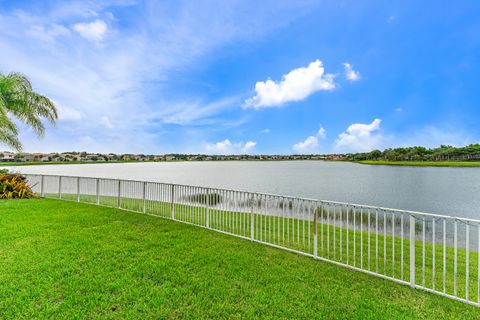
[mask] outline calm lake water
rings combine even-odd
[[[234,161],[230,162],[188,162],[100,164],[32,166],[12,167],[11,169],[24,173],[52,174],[129,179],[194,185],[287,195],[386,207],[480,219],[480,168],[397,167],[391,166],[372,166],[349,163],[310,161],[259,162]]]

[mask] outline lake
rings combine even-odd
[[[184,184],[258,192],[262,192],[360,204],[379,206],[480,219],[480,168],[415,167],[374,166],[343,162],[306,161],[230,161],[226,162],[184,162],[126,163],[29,166],[10,167],[10,169],[24,173],[32,173],[128,179]]]

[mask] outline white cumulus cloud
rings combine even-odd
[[[99,19],[89,23],[78,23],[73,26],[74,30],[78,32],[81,36],[89,40],[94,41],[99,41],[103,40],[104,36],[105,36],[108,29],[107,24],[103,21]]]
[[[253,141],[248,141],[244,143],[242,142],[233,143],[228,139],[212,144],[207,144],[206,148],[209,153],[218,154],[247,154],[251,153],[256,146],[257,143]]]
[[[343,63],[344,68],[345,72],[345,76],[348,80],[352,81],[356,81],[360,79],[360,73],[357,71],[355,71],[350,63]]]
[[[338,138],[335,142],[335,148],[342,151],[347,152],[363,152],[370,151],[374,149],[379,147],[382,141],[382,137],[380,133],[375,133],[380,129],[381,119],[375,119],[369,124],[360,124],[358,123],[350,125],[345,132],[341,133]]]
[[[315,136],[311,136],[307,137],[304,141],[299,142],[293,145],[293,149],[295,153],[300,154],[311,154],[318,153],[319,151],[320,145],[319,140],[324,139],[326,136],[326,130],[322,127],[321,127]]]
[[[322,62],[317,59],[309,64],[307,67],[302,67],[292,70],[287,74],[282,76],[282,80],[277,82],[270,79],[263,82],[257,82],[255,86],[256,95],[250,98],[245,101],[244,107],[258,109],[266,107],[277,107],[291,101],[299,101],[304,99],[315,92],[323,90],[333,90],[335,86],[333,74],[326,74]]]
[[[256,144],[256,142],[252,141],[247,141],[242,148],[242,151],[247,154],[251,152],[255,148]]]

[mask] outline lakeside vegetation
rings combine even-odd
[[[374,150],[370,152],[362,153],[355,153],[349,154],[345,160],[356,161],[372,160],[381,161],[413,161],[417,162],[424,161],[430,162],[461,161],[467,162],[472,161],[480,161],[480,144],[471,144],[464,147],[455,147],[446,145],[442,145],[437,148],[427,148],[419,146],[392,148],[386,149],[382,151],[378,150]]]
[[[361,164],[376,165],[382,165],[405,166],[411,166],[432,167],[480,167],[480,161],[399,161],[377,160],[361,160],[356,162]]]
[[[357,162],[361,164],[378,165],[413,166],[432,167],[480,167],[480,144],[472,144],[464,147],[455,147],[443,145],[437,148],[433,148],[429,149],[424,147],[417,146],[411,147],[393,148],[385,149],[384,151],[374,150],[370,152],[349,154],[344,160]]]
[[[0,201],[0,220],[3,230],[0,234],[0,316],[7,318],[217,318],[317,318],[383,319],[387,318],[472,319],[480,316],[478,308],[422,291],[299,255],[192,226],[116,209],[45,199]]]

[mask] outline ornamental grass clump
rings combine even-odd
[[[32,190],[27,181],[25,177],[21,175],[13,173],[9,173],[5,170],[0,170],[0,199],[5,199],[24,198],[22,199],[30,198],[34,198],[35,194]]]

